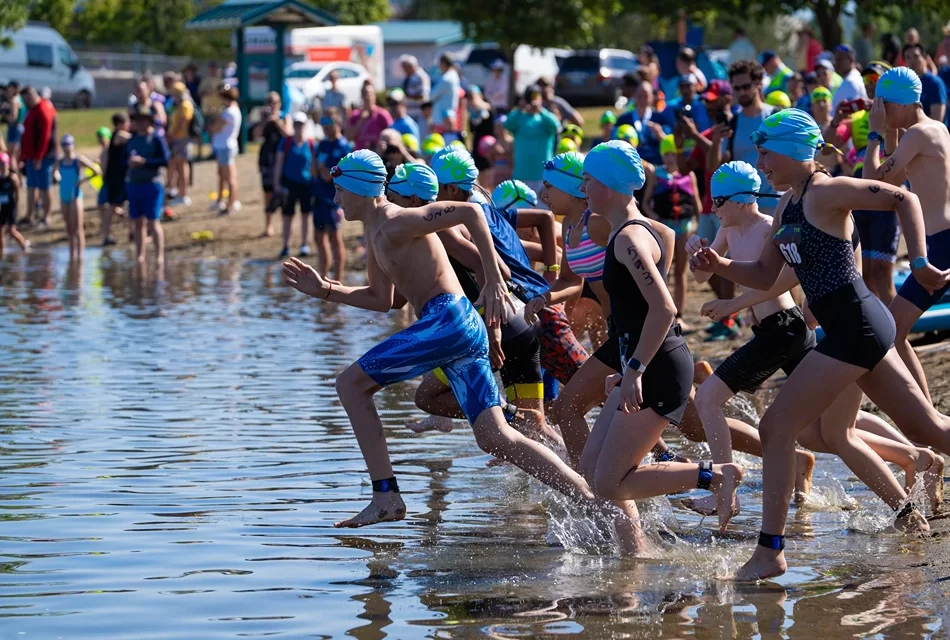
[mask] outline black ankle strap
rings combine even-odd
[[[385,479],[372,481],[372,487],[374,492],[392,492],[399,493],[400,491],[395,477]]]
[[[912,514],[916,506],[911,502],[907,502],[901,509],[896,511],[895,519],[905,518]]]
[[[654,462],[671,462],[676,459],[676,455],[669,448],[667,450],[659,454],[654,455]]]
[[[713,477],[713,463],[710,461],[703,461],[699,463],[699,468],[697,484],[697,488],[708,490],[710,487]]]
[[[766,548],[778,551],[784,550],[785,546],[785,537],[779,535],[767,534],[763,532],[760,532],[758,541],[758,545],[762,546]]]

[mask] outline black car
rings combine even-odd
[[[581,103],[613,105],[621,95],[621,82],[624,75],[636,71],[639,65],[636,55],[628,50],[606,48],[592,51],[577,51],[565,58],[561,64],[555,85],[555,93],[573,103]]]

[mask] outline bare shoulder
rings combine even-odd
[[[663,246],[666,251],[672,251],[675,245],[675,241],[676,235],[674,231],[668,227],[662,222],[650,219],[645,220],[663,241]],[[641,228],[640,231],[649,234],[646,230]]]

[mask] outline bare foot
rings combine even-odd
[[[930,528],[924,516],[915,508],[911,513],[904,517],[899,517],[895,519],[894,526],[895,529],[904,533],[912,535],[918,535],[929,532]]]
[[[699,361],[694,364],[694,376],[693,380],[694,384],[699,385],[701,384],[713,374],[713,367],[706,361]]]
[[[410,430],[416,433],[423,433],[429,431],[433,431],[437,430],[444,433],[452,432],[454,425],[453,419],[441,416],[432,415],[420,420],[418,420],[408,423],[407,426]]]
[[[920,448],[918,457],[916,473],[924,472],[924,486],[927,497],[930,504],[931,512],[935,514],[942,510],[943,504],[943,485],[944,461],[942,456],[927,449]]]
[[[352,518],[333,524],[337,528],[357,528],[383,522],[400,521],[406,517],[406,505],[398,493],[392,491],[383,493],[374,492],[371,503],[358,514]]]
[[[698,498],[687,498],[682,501],[683,506],[703,516],[711,516],[717,514],[717,495],[711,494]]]
[[[261,237],[273,237],[274,235],[274,230],[271,226],[265,229],[266,230],[262,233]]]
[[[561,447],[565,446],[560,435],[549,426],[546,421],[543,413],[538,410],[519,408],[514,418],[511,423],[512,426],[528,438],[538,441],[540,435]]]
[[[740,506],[736,495],[736,491],[743,477],[743,470],[739,465],[732,463],[714,466],[714,476],[710,488],[717,498],[717,513],[719,520],[720,531],[725,532],[731,518],[739,513]]]
[[[630,557],[642,557],[653,556],[656,550],[655,545],[644,532],[637,519],[632,518],[622,513],[615,516],[614,523],[621,554]]]
[[[752,557],[736,573],[733,579],[737,581],[753,581],[764,580],[784,574],[788,568],[783,551],[777,551],[757,545]]]
[[[815,458],[811,452],[798,449],[796,451],[796,480],[794,498],[794,502],[798,507],[805,502],[812,489]]]

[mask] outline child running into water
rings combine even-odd
[[[0,154],[0,228],[0,258],[5,254],[5,240],[7,235],[13,237],[25,252],[29,247],[29,243],[16,228],[18,204],[21,184],[19,176],[11,171],[11,157],[5,152]]]
[[[125,146],[125,151],[123,164],[128,167],[127,188],[129,207],[129,218],[133,225],[133,232],[138,264],[145,264],[145,227],[148,226],[148,233],[153,239],[158,264],[164,264],[164,236],[161,226],[160,218],[164,202],[164,169],[168,165],[170,153],[164,138],[155,134],[153,125],[154,121],[151,111],[143,105],[139,105],[133,115],[135,133]]]
[[[549,449],[526,438],[507,425],[501,406],[501,398],[490,367],[486,326],[505,322],[511,303],[498,263],[488,225],[480,205],[460,202],[440,202],[409,210],[390,203],[383,196],[387,172],[379,155],[363,149],[347,155],[332,171],[336,187],[336,201],[348,218],[362,221],[366,228],[368,285],[352,288],[327,281],[309,266],[295,259],[283,264],[287,283],[299,291],[313,297],[382,312],[392,309],[395,286],[417,311],[420,320],[370,350],[337,378],[336,389],[353,427],[373,484],[373,501],[359,514],[335,525],[339,527],[356,527],[405,519],[406,510],[387,450],[384,428],[372,398],[382,388],[441,367],[473,429],[479,448],[513,463],[558,490],[589,506],[595,500],[587,484]],[[465,296],[435,233],[459,225],[466,226],[479,253],[487,282],[479,301],[485,304],[484,322]]]
[[[57,166],[60,176],[60,189],[61,209],[69,240],[69,247],[70,259],[80,259],[85,246],[83,199],[81,188],[81,184],[89,179],[86,173],[86,169],[92,171],[94,175],[101,175],[100,167],[82,155],[77,153],[75,147],[75,140],[72,135],[66,134],[61,141],[63,157],[58,160]]]
[[[677,148],[672,134],[661,139],[660,148],[663,160],[663,167],[656,167],[655,184],[647,184],[643,199],[644,211],[647,216],[662,222],[676,233],[676,240],[673,260],[674,276],[674,287],[673,294],[677,312],[677,321],[682,324],[680,319],[685,305],[686,291],[686,271],[689,261],[684,247],[693,229],[696,217],[702,209],[697,179],[692,170],[687,174],[681,174],[678,168],[677,155],[682,152]]]

